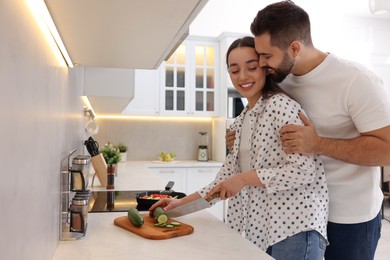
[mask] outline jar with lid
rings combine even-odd
[[[86,231],[87,224],[88,218],[88,201],[87,199],[83,197],[76,196],[72,198],[72,203],[70,206],[70,231],[72,232],[76,232],[85,233]]]
[[[74,187],[78,190],[83,190],[87,189],[89,182],[89,178],[90,164],[91,156],[87,155],[79,155],[75,157],[74,157],[72,161],[72,171],[80,171],[82,174],[82,176],[75,174],[71,176],[74,177]],[[84,179],[84,185],[82,185],[82,179]]]

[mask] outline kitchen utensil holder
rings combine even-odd
[[[107,165],[103,156],[100,152],[98,155],[92,157],[91,159],[92,165],[95,171],[95,175],[98,177],[100,184],[104,187],[108,186],[107,185]],[[95,176],[93,177],[92,186],[94,181]]]

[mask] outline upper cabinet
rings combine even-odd
[[[189,26],[196,16],[206,4],[208,0],[145,0],[139,1],[117,0],[113,1],[101,0],[45,0],[45,2],[73,63],[87,67],[100,67],[142,69],[157,69],[161,63],[169,57],[174,49],[183,41],[188,34]]]
[[[159,114],[159,70],[135,70],[135,80],[134,97],[131,101],[126,107],[121,114],[127,115],[146,116],[158,116]]]
[[[200,40],[195,37],[188,37],[177,49],[160,67],[160,115],[171,116],[218,116],[219,111],[219,107],[218,103],[219,99],[219,42],[214,38],[201,38]]]
[[[135,70],[131,69],[115,68],[102,68],[75,66],[70,72],[70,76],[75,79],[75,84],[77,84],[78,88],[84,89],[84,95],[87,96],[96,114],[100,116],[105,115],[119,115],[127,105],[134,97],[135,74]]]

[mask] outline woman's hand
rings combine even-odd
[[[161,207],[166,211],[173,209],[179,206],[183,205],[192,201],[200,198],[200,195],[196,192],[193,193],[180,199],[176,199],[168,198],[161,199],[152,205],[149,210],[149,215],[152,216],[153,216],[153,210],[157,207]]]
[[[212,196],[215,192],[219,191],[220,193],[220,198],[224,200],[236,195],[245,185],[245,184],[242,178],[241,179],[241,174],[236,175],[232,176],[231,177],[215,186],[210,191],[205,197],[207,199]]]
[[[247,185],[256,186],[264,188],[265,186],[259,179],[255,170],[253,170],[246,172],[242,172],[232,176],[217,185],[211,189],[209,193],[205,197],[206,199],[210,198],[215,192],[220,191],[220,199],[226,199],[230,197],[234,196],[240,191]]]
[[[149,208],[149,214],[152,218],[153,216],[153,212],[156,207],[161,207],[166,211],[170,210],[177,207],[181,205],[182,203],[181,199],[164,198],[159,200],[155,203]]]

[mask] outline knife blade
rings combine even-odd
[[[207,200],[203,197],[183,205],[167,211],[165,213],[169,218],[173,218],[182,216],[202,210],[210,207],[210,201],[221,196],[219,191],[215,193],[210,197]]]

